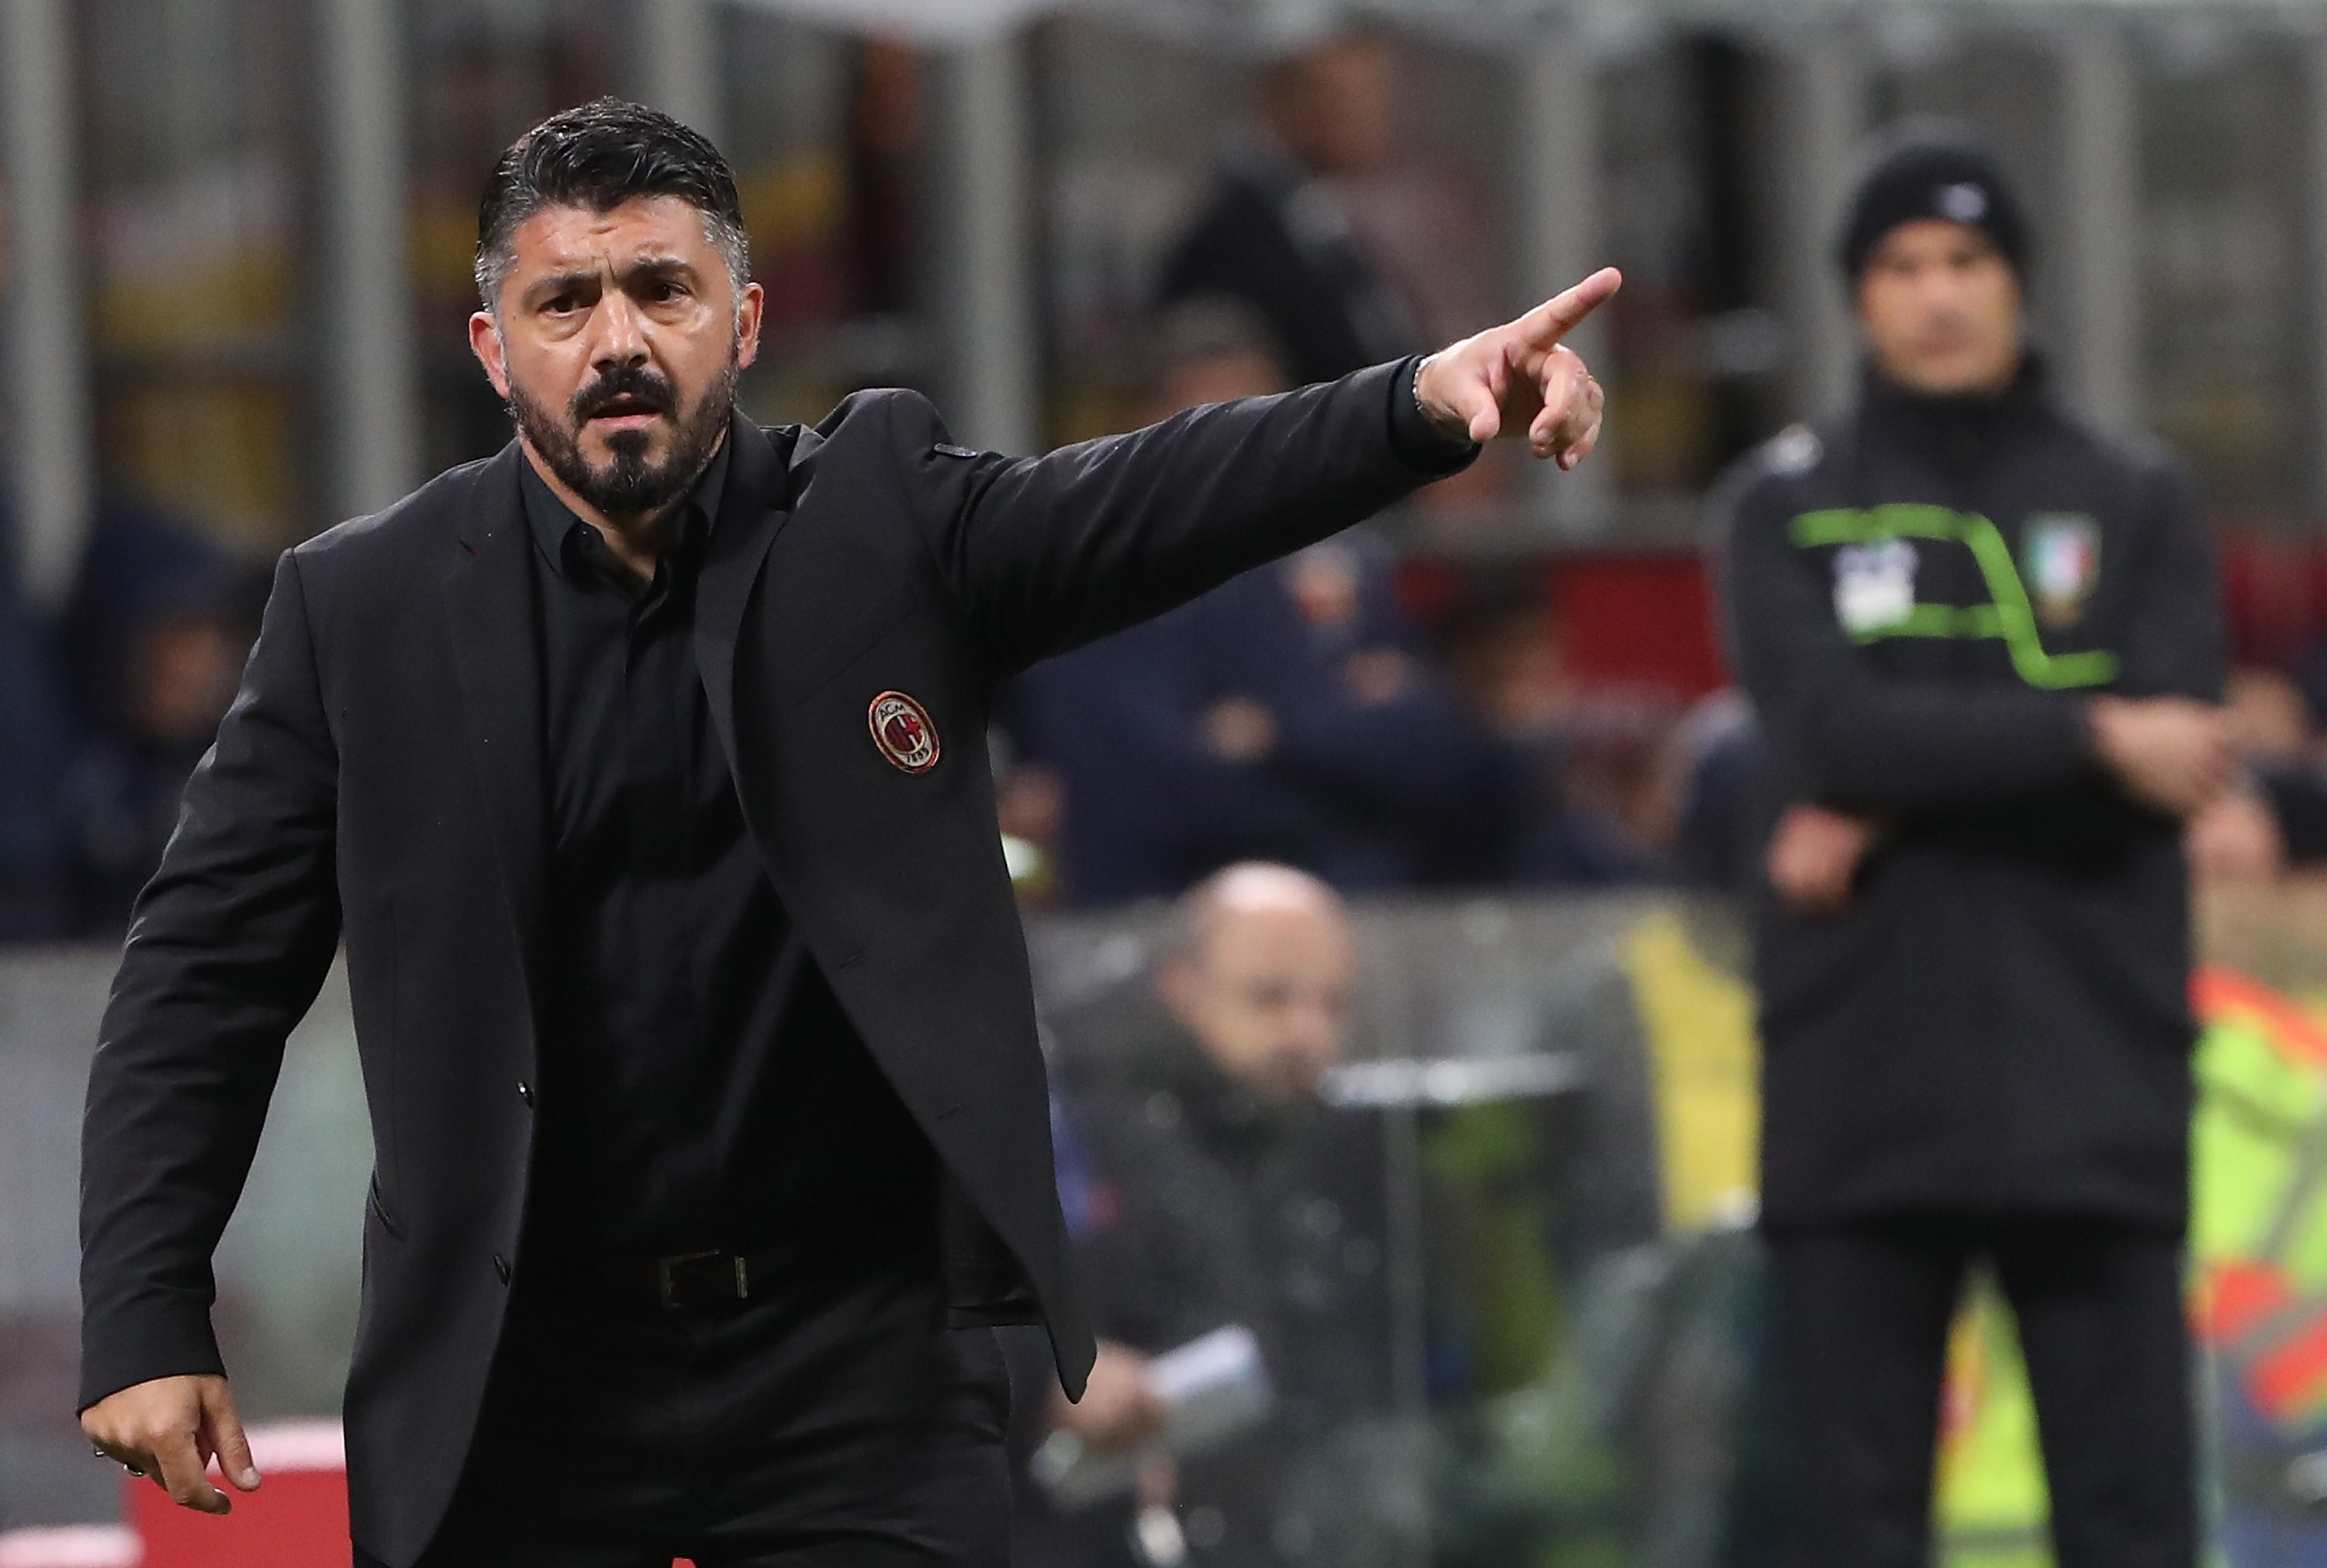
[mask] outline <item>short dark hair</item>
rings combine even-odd
[[[739,291],[749,276],[749,243],[733,171],[706,137],[658,110],[609,96],[552,116],[518,139],[500,157],[487,181],[480,204],[474,275],[484,306],[496,310],[499,291],[514,264],[513,233],[526,219],[552,206],[578,206],[601,214],[639,197],[668,196],[686,201],[701,212],[708,238],[720,250]]]

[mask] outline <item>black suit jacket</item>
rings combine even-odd
[[[360,1321],[345,1405],[355,1538],[387,1563],[410,1563],[432,1534],[461,1468],[500,1325],[527,1199],[539,990],[558,957],[543,947],[547,809],[538,636],[516,448],[447,473],[384,513],[339,527],[285,555],[242,689],[187,790],[179,827],[135,919],[93,1066],[83,1147],[84,1403],[148,1377],[221,1369],[210,1324],[211,1252],[243,1184],[289,1031],[310,1004],[343,937],[376,1150]],[[697,656],[749,825],[784,904],[867,1045],[941,1156],[958,1207],[949,1275],[964,1312],[994,1317],[1023,1284],[1040,1301],[1066,1386],[1079,1392],[1093,1343],[1068,1290],[1028,966],[997,833],[983,739],[995,684],[1031,661],[1178,603],[1241,570],[1343,527],[1444,471],[1399,405],[1408,366],[1387,366],[1283,397],[1198,409],[1151,429],[1021,461],[954,448],[926,400],[896,391],[853,397],[815,432],[734,425],[732,467],[697,595]],[[868,705],[892,688],[920,700],[934,721],[942,753],[919,775],[891,764],[868,731]]]

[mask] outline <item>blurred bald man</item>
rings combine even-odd
[[[1182,901],[1173,940],[1154,978],[1158,995],[1194,1043],[1239,1091],[1263,1102],[1289,1103],[1314,1099],[1322,1075],[1341,1057],[1354,955],[1349,926],[1338,895],[1315,877],[1284,866],[1248,863],[1228,868],[1201,883]]]
[[[1087,1153],[1091,1189],[1078,1250],[1103,1348],[1086,1401],[1054,1418],[1098,1446],[1134,1444],[1151,1431],[1158,1413],[1143,1380],[1145,1358],[1231,1323],[1254,1330],[1279,1403],[1268,1425],[1229,1448],[1179,1465],[1174,1500],[1192,1562],[1238,1565],[1298,1560],[1363,1564],[1371,1554],[1346,1506],[1350,1488],[1314,1485],[1339,1433],[1387,1408],[1379,1129],[1374,1119],[1330,1110],[1320,1099],[1321,1083],[1345,1051],[1357,958],[1353,935],[1340,897],[1318,879],[1284,865],[1245,862],[1215,873],[1180,900],[1151,971],[1056,1022],[1066,1118]],[[1097,1561],[1140,1562],[1120,1513],[1094,1530]],[[1342,1498],[1332,1517],[1305,1501],[1323,1494]]]

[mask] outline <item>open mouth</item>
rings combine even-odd
[[[603,426],[624,428],[642,426],[662,416],[663,409],[658,401],[630,395],[623,395],[607,400],[593,409],[588,416],[589,422]]]
[[[580,426],[614,432],[642,429],[672,414],[677,400],[671,388],[659,378],[639,368],[624,367],[603,377],[575,401]]]

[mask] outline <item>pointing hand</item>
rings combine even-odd
[[[1524,431],[1535,457],[1555,459],[1563,470],[1572,470],[1594,447],[1600,432],[1603,394],[1581,359],[1562,341],[1621,287],[1621,275],[1612,266],[1599,271],[1514,321],[1472,336],[1428,358],[1416,383],[1417,399],[1435,425],[1481,443],[1502,434]]]

